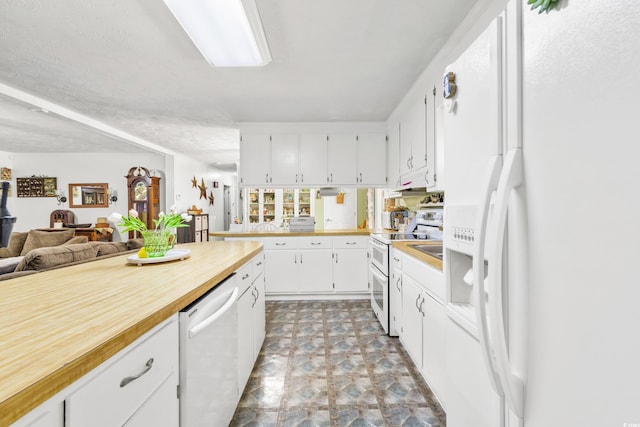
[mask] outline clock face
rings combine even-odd
[[[135,185],[134,190],[134,200],[138,201],[142,201],[147,200],[147,187],[143,182],[139,182]]]

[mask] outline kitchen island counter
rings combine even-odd
[[[0,426],[9,425],[126,347],[152,328],[179,311],[214,287],[262,250],[261,243],[247,241],[213,242],[179,245],[179,249],[191,249],[191,257],[183,260],[138,266],[126,263],[128,254],[4,281],[0,287],[0,343]]]

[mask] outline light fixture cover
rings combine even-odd
[[[209,64],[221,67],[248,66],[262,66],[267,64],[271,61],[271,57],[257,6],[254,0],[163,0],[167,6]]]

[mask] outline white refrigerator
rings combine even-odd
[[[447,427],[640,426],[640,284],[634,267],[640,259],[640,246],[634,241],[640,234],[640,176],[636,102],[640,97],[640,9],[634,1],[605,2],[593,0],[561,2],[549,14],[530,11],[522,1],[511,0],[503,14],[445,71],[455,73],[456,94],[445,102],[446,221],[444,237],[447,287]]]

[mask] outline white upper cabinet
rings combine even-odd
[[[324,134],[302,134],[300,137],[300,154],[299,152],[300,162],[299,175],[297,183],[306,186],[326,186],[327,182],[327,136]]]
[[[272,179],[269,184],[278,185],[291,185],[291,183],[298,183],[299,175],[299,136],[295,134],[288,135],[284,134],[279,135],[275,134],[271,136],[271,173]]]
[[[426,107],[425,100],[423,97],[419,102],[415,102],[409,109],[401,119],[400,130],[400,174],[405,175],[420,169],[426,165]]]
[[[241,136],[240,153],[241,159],[240,170],[241,174],[240,179],[241,185],[246,186],[264,186],[270,184],[272,180],[271,171],[271,149],[270,136],[267,134],[247,134]]]
[[[390,187],[395,189],[400,187],[400,171],[399,167],[400,143],[400,122],[395,122],[390,124],[387,131],[388,133],[387,158],[387,164],[388,182]]]
[[[357,138],[357,185],[385,186],[387,182],[386,163],[387,140],[385,134],[360,134]]]
[[[252,129],[247,133],[242,134],[240,148],[240,185],[244,187],[269,188],[301,188],[335,186],[385,186],[387,182],[387,169],[386,158],[387,145],[385,132],[374,129],[370,132],[361,134],[357,132],[328,134],[323,132],[295,133],[288,129],[272,133],[263,128],[259,134],[257,129]]]
[[[327,168],[328,172],[327,185],[356,185],[356,161],[357,155],[356,138],[356,134],[335,134],[329,135],[328,144],[328,164]]]

